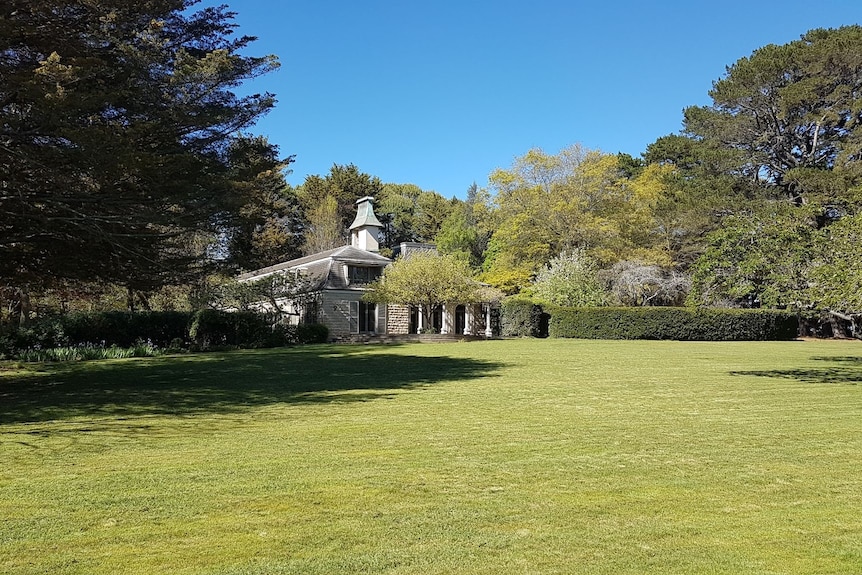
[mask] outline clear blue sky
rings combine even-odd
[[[683,107],[708,104],[711,84],[725,73],[725,67],[763,45],[788,43],[809,29],[862,23],[862,3],[857,0],[730,0],[712,3],[692,1],[440,0],[415,2],[408,0],[207,0],[199,6],[226,3],[236,12],[240,33],[259,37],[249,53],[278,55],[282,69],[245,86],[244,90],[274,92],[278,106],[252,130],[278,145],[283,155],[297,155],[288,182],[300,185],[308,174],[326,174],[334,163],[351,164],[385,182],[414,184],[448,197],[463,196],[472,182],[485,186],[491,170],[510,166],[514,158],[537,146],[552,153],[574,143],[612,153],[623,151],[638,157],[655,138],[680,131]]]

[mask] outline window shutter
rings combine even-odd
[[[357,334],[359,333],[359,301],[349,301],[349,309],[350,315],[349,319],[350,325],[350,333]]]

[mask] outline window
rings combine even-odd
[[[374,281],[380,277],[381,273],[381,267],[348,266],[348,276],[349,284],[354,285],[365,285]]]

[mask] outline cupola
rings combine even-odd
[[[374,198],[370,196],[366,196],[356,201],[357,207],[357,215],[350,227],[351,237],[351,246],[371,252],[379,252],[378,232],[384,227],[374,214],[373,205]]]

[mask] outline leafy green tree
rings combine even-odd
[[[234,37],[233,15],[223,7],[190,12],[193,0],[161,0],[80,2],[69,0],[6,0],[0,8],[0,275],[24,286],[47,286],[61,279],[113,282],[134,290],[149,291],[166,284],[183,282],[205,270],[201,264],[213,235],[236,227],[239,206],[259,201],[257,189],[246,197],[231,168],[232,135],[248,128],[275,103],[271,93],[238,96],[232,91],[244,81],[272,71],[278,64],[275,58],[245,55],[253,37]],[[257,177],[250,165],[243,178]],[[265,161],[259,169],[279,169]],[[266,150],[275,159],[275,148]]]
[[[224,261],[232,269],[257,269],[281,261],[285,261],[299,256],[302,232],[301,209],[294,190],[287,185],[284,178],[284,173],[293,157],[281,161],[277,155],[277,150],[261,137],[241,136],[232,141],[228,151],[228,159],[232,184],[237,191],[235,197],[240,201],[233,209],[236,216],[232,227],[225,230],[227,255]]]
[[[433,311],[444,304],[461,304],[481,301],[484,294],[482,286],[471,277],[469,268],[465,262],[451,256],[440,255],[432,251],[418,251],[398,259],[391,265],[385,269],[381,277],[370,286],[370,291],[365,297],[371,302],[421,306],[425,326],[432,325]]]
[[[356,214],[356,201],[363,197],[369,196],[377,198],[382,193],[383,185],[377,177],[360,171],[354,164],[344,165],[334,164],[326,176],[313,175],[307,176],[303,184],[297,188],[297,196],[306,214],[319,207],[328,197],[335,200],[339,225],[339,233],[345,242],[348,237],[348,229]]]
[[[436,244],[441,253],[450,254],[468,261],[474,270],[478,270],[483,263],[489,240],[492,234],[490,214],[489,198],[487,192],[480,190],[475,183],[468,189],[466,201],[454,200],[451,211],[448,216],[442,223],[436,238]]]
[[[846,217],[824,229],[817,240],[816,253],[810,275],[811,279],[810,296],[815,306],[846,314],[862,314],[862,237],[862,213]]]
[[[741,158],[739,153],[714,142],[681,135],[668,135],[658,139],[647,147],[644,158],[649,165],[658,165],[664,168],[659,176],[663,179],[664,192],[658,199],[653,210],[658,233],[664,250],[675,267],[686,271],[706,249],[705,236],[719,226],[723,217],[746,211],[752,198],[761,196],[762,192],[757,185],[740,172]]]
[[[599,306],[607,304],[607,294],[598,277],[598,266],[583,249],[577,249],[561,254],[550,261],[548,266],[539,271],[532,288],[533,297],[561,306],[572,307]]]
[[[402,242],[408,242],[419,241],[419,236],[417,231],[416,214],[419,198],[424,191],[414,184],[398,184],[388,183],[383,186],[382,192],[375,206],[375,211],[379,219],[384,225],[384,239],[383,243],[387,248],[392,248]]]
[[[693,266],[692,289],[687,303],[694,305],[706,305],[803,309],[809,307],[810,301],[808,292],[809,276],[817,241],[816,210],[799,208],[786,204],[773,202],[766,206],[746,214],[735,215],[725,219],[721,228],[709,234],[707,249]]]
[[[423,190],[414,184],[396,184],[388,183],[383,186],[383,190],[376,207],[378,217],[385,226],[384,233],[384,246],[392,248],[402,242],[433,242],[440,230],[443,223],[453,208],[451,203],[436,192]]]
[[[469,225],[464,204],[456,205],[456,206],[441,226],[436,238],[436,244],[441,253],[452,255],[468,262],[473,269],[477,268],[481,263],[482,252],[477,248],[480,244],[480,233],[477,227]]]
[[[685,127],[689,138],[687,146],[676,146],[677,158],[711,159],[684,167],[687,189],[732,178],[734,191],[742,190],[746,201],[727,201],[720,226],[707,235],[708,246],[693,266],[693,288],[688,301],[700,305],[749,305],[800,309],[827,309],[844,315],[854,303],[853,288],[848,292],[843,281],[853,282],[858,254],[852,238],[862,200],[860,157],[862,142],[860,94],[862,87],[862,26],[848,26],[836,29],[809,31],[796,41],[780,46],[768,45],[728,67],[726,76],[712,86],[712,106],[688,108],[685,112]],[[666,140],[649,152],[653,155],[672,155],[674,141]],[[708,165],[721,166],[717,174],[702,171]]]
[[[416,216],[416,231],[418,241],[429,242],[433,242],[439,233],[443,223],[451,212],[452,208],[452,203],[437,192],[429,191],[423,191],[418,200],[418,208]]]

